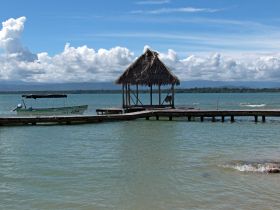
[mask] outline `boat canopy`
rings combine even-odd
[[[65,94],[41,94],[43,95],[37,94],[26,94],[21,96],[24,98],[30,99],[45,98],[65,98],[68,96]]]

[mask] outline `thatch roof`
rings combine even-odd
[[[134,63],[132,63],[118,79],[116,82],[118,84],[127,84],[136,85],[136,84],[149,86],[152,85],[163,85],[174,84],[179,85],[180,83],[179,79],[174,75],[171,72],[158,57],[158,53],[147,49],[145,53],[140,56]]]

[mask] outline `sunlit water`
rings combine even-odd
[[[252,170],[242,170],[250,163],[262,163],[266,161],[280,161],[280,120],[268,118],[266,123],[255,123],[249,118],[243,118],[234,123],[228,121],[224,123],[218,122],[212,123],[209,119],[202,123],[198,121],[189,122],[183,119],[171,121],[164,119],[159,121],[153,120],[140,120],[125,122],[113,122],[98,124],[50,126],[0,127],[0,209],[80,209],[120,209],[129,210],[145,209],[149,210],[158,209],[279,209],[280,203],[280,175],[263,173]],[[263,94],[178,94],[176,100],[178,106],[194,106],[198,108],[221,109],[230,109],[247,108],[246,105],[266,105],[257,108],[280,108],[280,94]],[[102,107],[119,106],[121,102],[121,95],[108,95],[86,94],[84,95],[71,95],[67,103],[80,104],[89,104],[88,114],[95,114],[95,108]],[[0,111],[2,115],[13,115],[10,111],[20,100],[19,95],[0,95]]]

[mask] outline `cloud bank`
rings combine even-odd
[[[124,47],[115,47],[111,49],[100,49],[96,50],[87,46],[74,47],[67,43],[61,53],[51,56],[46,52],[35,54],[31,52],[21,44],[21,37],[26,19],[24,16],[16,19],[12,18],[2,23],[2,28],[0,32],[0,48],[2,52],[0,55],[0,80],[14,80],[40,82],[76,82],[113,81],[123,72],[128,65],[136,59],[136,55],[130,50]],[[182,80],[211,80],[232,81],[236,80],[241,81],[280,81],[280,53],[262,54],[255,53],[240,55],[234,55],[215,53],[210,53],[207,55],[189,55],[184,58],[180,58],[174,50],[170,49],[166,52],[159,52],[160,59]]]

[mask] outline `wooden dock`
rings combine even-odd
[[[34,116],[22,117],[16,116],[4,117],[0,117],[0,126],[20,125],[55,124],[71,124],[94,123],[98,123],[112,121],[123,121],[134,120],[143,118],[148,120],[151,119],[157,119],[155,120],[165,119],[172,120],[178,118],[185,118],[189,121],[194,120],[192,119],[197,118],[201,121],[207,119],[213,122],[217,121],[226,122],[224,121],[234,122],[236,119],[236,117],[252,117],[252,121],[256,122],[260,121],[265,122],[267,117],[280,117],[280,109],[262,110],[204,110],[182,109],[164,109],[160,110],[148,110],[128,113],[116,114],[92,115],[83,115],[61,116],[39,116],[41,117]]]

